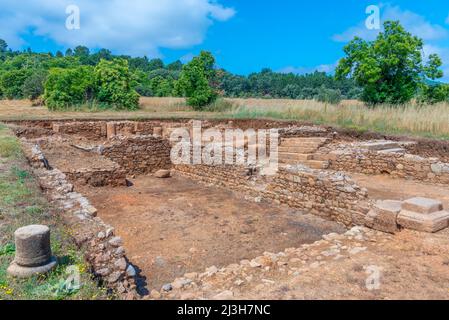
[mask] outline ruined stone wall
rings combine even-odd
[[[365,216],[371,206],[366,190],[359,187],[347,176],[342,173],[313,170],[300,166],[292,166],[280,169],[276,176],[260,176],[251,168],[236,166],[177,165],[175,168],[177,172],[198,181],[223,187],[281,204],[285,204],[346,225],[363,225]]]
[[[41,161],[44,155],[37,145],[23,143],[24,151],[33,168],[33,172],[38,179],[39,184],[51,202],[57,209],[58,213],[70,230],[75,242],[84,252],[86,260],[91,267],[93,274],[102,281],[107,288],[111,289],[125,299],[134,299],[138,297],[136,290],[136,271],[127,258],[122,239],[116,236],[113,227],[104,223],[100,218],[96,217],[97,211],[83,195],[74,191],[74,186],[67,181],[67,176],[59,170],[54,168],[50,170],[44,168]]]
[[[327,157],[330,163],[329,169],[368,174],[388,174],[395,178],[400,178],[411,179],[434,183],[449,184],[449,163],[444,163],[435,158],[423,158],[419,156],[407,154],[395,153],[376,152],[364,150],[339,150],[330,152]]]
[[[94,187],[113,186],[115,187],[120,186],[126,186],[126,172],[122,169],[117,167],[113,169],[98,169],[94,170],[90,169],[81,169],[64,172],[70,182],[82,185],[89,185]]]
[[[144,174],[153,173],[158,170],[163,169],[170,169],[172,165],[170,158],[170,153],[171,149],[169,141],[159,137],[149,136],[137,136],[126,138],[118,135],[103,146],[101,153],[108,158],[117,163],[129,174]]]
[[[57,123],[53,123],[53,132],[60,134],[68,134],[70,135],[77,134],[85,136],[86,138],[95,139],[106,137],[106,122],[100,121],[96,122],[71,122]]]

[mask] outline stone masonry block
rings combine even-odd
[[[443,210],[443,205],[441,201],[425,198],[419,197],[417,197],[404,201],[402,207],[403,210],[408,211],[424,214],[429,214]]]
[[[433,233],[449,227],[449,211],[441,211],[435,212],[428,214],[419,213],[405,210],[402,210],[398,216],[398,220],[397,221],[400,226],[404,228],[419,231]]]
[[[397,218],[401,210],[402,201],[385,200],[387,201],[379,201],[367,215],[365,219],[365,225],[370,228],[384,232],[390,233],[394,233],[398,231]]]

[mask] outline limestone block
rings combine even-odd
[[[61,128],[61,125],[59,124],[54,123],[52,126],[52,128],[55,133],[59,133]]]
[[[154,177],[161,178],[168,178],[172,175],[171,174],[170,170],[161,170],[157,171],[154,175],[156,176]]]
[[[363,149],[365,149],[373,151],[378,151],[391,149],[395,149],[399,148],[399,144],[398,143],[393,141],[389,141],[385,140],[386,141],[376,141],[365,143],[360,146]]]
[[[163,130],[163,128],[161,127],[154,127],[153,130],[153,134],[157,136],[162,136]]]
[[[116,124],[113,122],[109,122],[108,121],[106,130],[107,132],[107,139],[110,139],[116,136]]]
[[[429,214],[443,210],[443,205],[441,201],[425,198],[420,197],[416,197],[416,198],[409,199],[403,202],[402,207],[403,210],[408,211],[424,214]]]
[[[390,233],[394,233],[398,231],[397,218],[401,210],[402,202],[390,200],[384,201],[379,201],[374,207],[367,215],[365,219],[365,225],[370,228],[384,232]]]
[[[437,232],[448,227],[449,225],[449,211],[441,211],[430,213],[420,213],[404,210],[402,210],[398,216],[398,220],[397,221],[400,226],[404,228],[419,231],[432,233]]]

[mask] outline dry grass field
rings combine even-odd
[[[237,106],[231,113],[233,118],[269,118],[308,121],[318,124],[323,124],[364,131],[373,131],[385,133],[417,135],[438,138],[449,139],[449,103],[422,106],[411,104],[398,106],[382,105],[375,108],[370,108],[358,101],[350,100],[344,101],[337,106],[309,100],[266,100],[250,99],[246,100],[238,99],[233,101]]]
[[[449,103],[444,103],[435,105],[421,106],[411,104],[400,106],[393,106],[385,105],[374,108],[369,108],[359,101],[351,100],[346,100],[335,106],[311,100],[265,99],[225,99],[226,103],[218,103],[212,107],[213,112],[196,112],[186,105],[183,98],[140,98],[140,110],[136,111],[73,110],[62,112],[50,112],[44,107],[33,107],[29,100],[6,100],[0,101],[0,120],[62,119],[137,119],[172,118],[191,118],[268,119],[291,120],[303,121],[363,131],[373,131],[391,134],[401,134],[421,136],[444,139],[449,139]]]

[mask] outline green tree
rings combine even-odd
[[[174,71],[181,71],[183,66],[182,62],[178,60],[174,62],[167,65],[167,70]]]
[[[90,51],[87,47],[83,46],[77,46],[74,50],[74,56],[79,57],[88,57],[90,55]]]
[[[384,25],[384,31],[380,33],[375,41],[368,42],[357,37],[344,47],[346,57],[340,60],[336,73],[338,79],[351,77],[363,88],[362,99],[369,104],[389,103],[398,104],[410,101],[414,96],[421,83],[429,76],[440,78],[443,74],[438,71],[439,63],[436,55],[430,56],[427,66],[423,62],[423,41],[405,30],[398,21],[386,21]]]
[[[48,73],[46,70],[41,69],[39,70],[33,70],[28,78],[24,82],[22,88],[22,93],[23,97],[29,99],[34,100],[44,94],[44,86]]]
[[[330,89],[329,89],[324,86],[322,86],[318,91],[318,93],[315,100],[326,103],[335,104],[335,105],[340,103],[342,99],[342,96],[340,90]]]
[[[8,45],[5,40],[1,39],[0,40],[0,53],[5,53],[7,51]]]
[[[423,84],[417,99],[420,104],[428,103],[429,104],[433,104],[441,102],[449,102],[449,84],[438,84],[432,83],[434,84]]]
[[[159,69],[163,69],[164,68],[164,64],[162,60],[158,58],[157,59],[153,59],[148,62],[148,70],[151,71]]]
[[[199,56],[192,59],[188,64],[184,65],[179,79],[176,85],[175,91],[180,93],[187,98],[187,103],[199,111],[205,106],[211,103],[216,99],[217,95],[209,83],[214,80],[215,72],[214,68],[215,60],[211,53],[202,51]]]
[[[173,82],[168,79],[164,78],[160,76],[156,76],[150,80],[150,86],[153,96],[160,97],[167,97],[172,95],[173,91]]]
[[[131,110],[138,109],[139,103],[139,96],[132,86],[133,79],[128,64],[127,60],[121,59],[116,59],[111,61],[103,60],[96,66],[95,71],[96,97],[98,102],[113,106],[118,109],[126,109]]]
[[[47,80],[45,83],[44,98],[44,102],[50,110],[64,109],[71,106],[81,105],[93,99],[95,88],[93,78],[94,80],[94,71],[92,67],[88,66],[79,66],[75,68],[69,69],[54,68],[50,70]]]
[[[0,79],[0,85],[3,96],[9,99],[19,99],[23,97],[22,89],[24,84],[26,80],[30,75],[30,70],[24,69],[13,69],[3,73]]]

